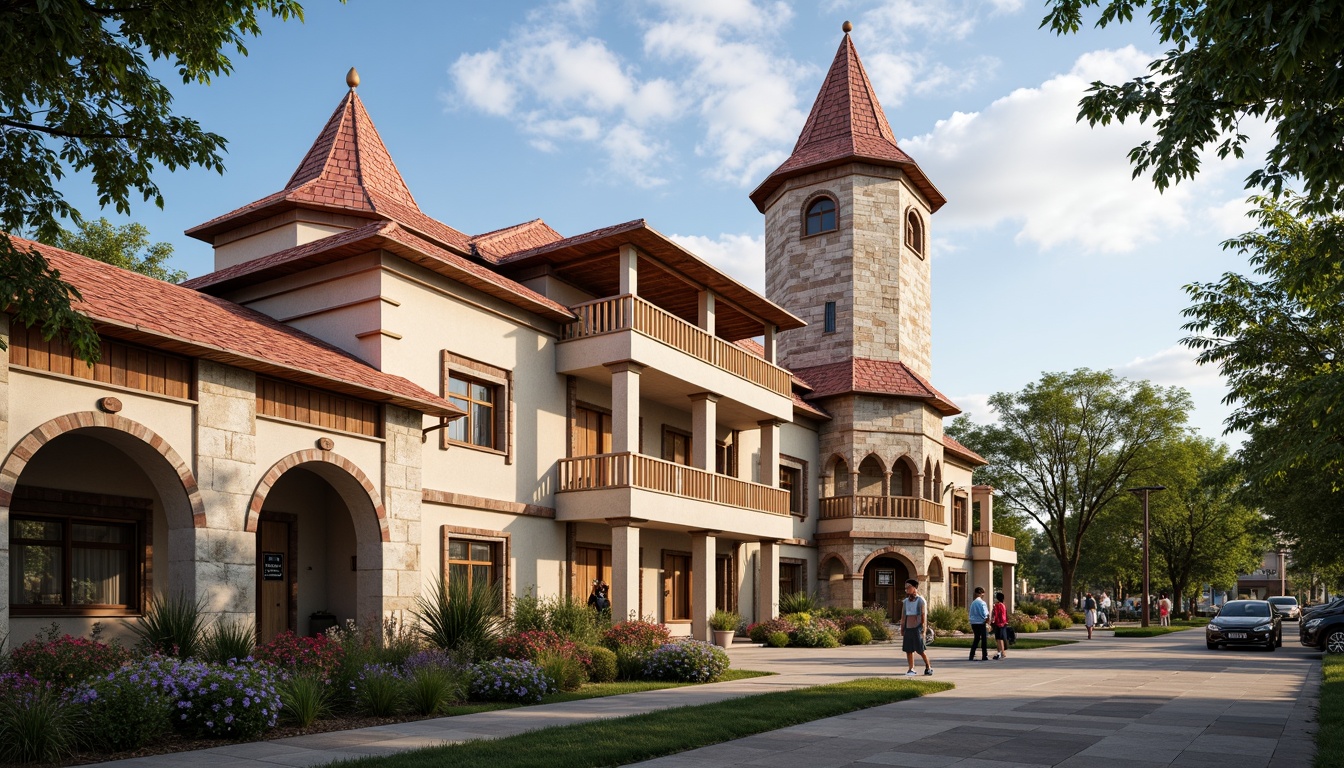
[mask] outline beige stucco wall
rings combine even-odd
[[[523,594],[530,588],[539,596],[563,595],[566,566],[565,524],[546,518],[500,513],[463,507],[428,503],[422,506],[421,535],[422,542],[421,575],[426,595],[442,576],[443,553],[442,538],[444,525],[508,535],[508,550],[507,579],[511,597]]]
[[[289,248],[336,234],[348,228],[336,225],[302,221],[290,221],[252,235],[216,245],[214,249],[215,269],[220,270]]]

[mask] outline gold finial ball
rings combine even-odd
[[[842,25],[842,31],[847,34],[851,32],[853,28],[851,21],[845,20]]]
[[[346,84],[352,89],[357,88],[360,84],[360,78],[359,74],[355,68],[352,66],[346,75]]]

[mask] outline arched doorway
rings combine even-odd
[[[884,496],[883,488],[885,476],[885,471],[879,459],[875,456],[869,455],[859,464],[857,495],[864,496]]]
[[[889,618],[894,621],[899,617],[900,603],[904,598],[904,582],[911,577],[910,572],[904,561],[894,556],[884,555],[872,559],[864,569],[863,580],[863,603],[865,607],[880,607],[886,610]]]
[[[278,478],[257,490],[247,528],[256,533],[256,622],[258,641],[264,643],[285,630],[307,635],[316,634],[335,621],[380,619],[382,587],[382,508],[368,479],[347,461],[329,453],[305,452],[278,463]],[[275,468],[267,476],[277,475]]]

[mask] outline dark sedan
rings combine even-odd
[[[1206,627],[1206,645],[1211,650],[1226,646],[1246,645],[1263,647],[1271,651],[1282,645],[1282,618],[1267,600],[1238,600],[1226,602]]]

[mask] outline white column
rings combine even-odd
[[[712,335],[715,331],[715,296],[711,291],[705,290],[701,290],[698,295],[698,321],[699,327]]]
[[[713,471],[715,467],[716,427],[716,404],[720,395],[708,392],[701,392],[688,396],[692,402],[692,466],[707,471]]]
[[[625,361],[606,365],[611,372],[612,406],[612,449],[614,453],[637,452],[639,444],[640,378],[644,366],[632,361]]]
[[[629,521],[611,521],[612,566],[612,581],[610,598],[612,605],[612,621],[617,622],[639,618],[639,562],[640,530]]]
[[[778,487],[779,479],[779,460],[780,422],[776,420],[766,420],[758,422],[760,428],[759,483],[773,487]]]
[[[712,643],[708,621],[715,610],[716,586],[715,564],[716,556],[716,540],[712,531],[695,531],[691,533],[692,551],[691,576],[692,591],[691,600],[692,622],[692,634],[697,639]]]
[[[1001,564],[1003,585],[1002,591],[1005,597],[1005,604],[1010,615],[1015,610],[1016,582],[1014,564]]]
[[[773,364],[777,362],[777,326],[770,324],[766,324],[764,328],[763,344],[765,360]]]
[[[761,540],[760,545],[760,560],[758,592],[760,603],[757,607],[757,621],[763,621],[774,618],[778,615],[779,591],[779,555],[780,543],[775,540]]]
[[[622,245],[619,250],[618,262],[619,282],[619,289],[620,295],[637,295],[637,264],[638,250],[632,245]]]

